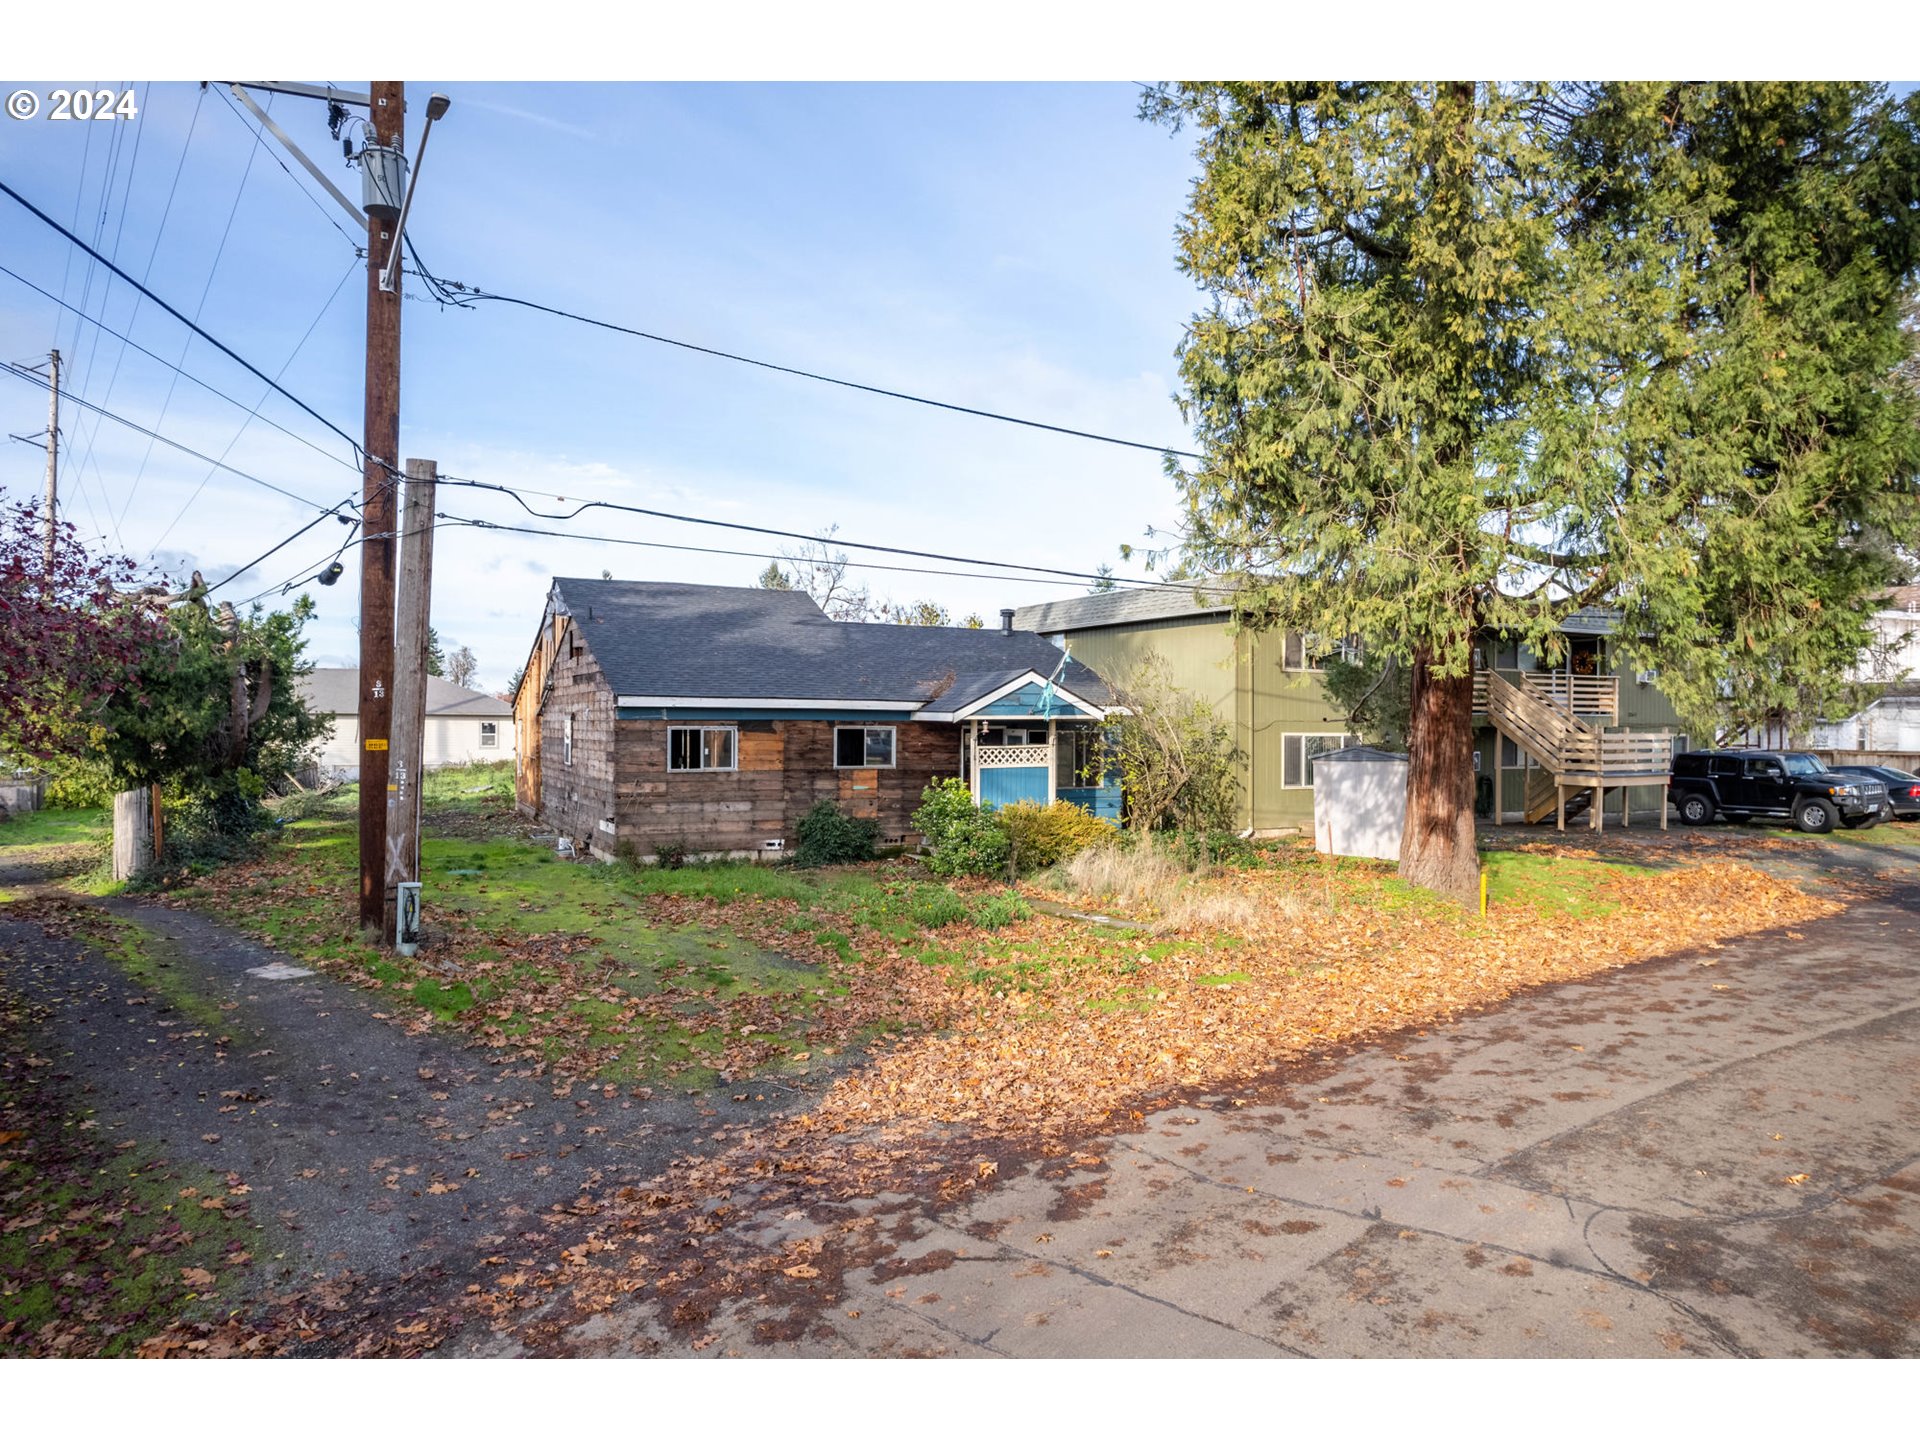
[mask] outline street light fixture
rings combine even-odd
[[[401,264],[405,226],[424,161],[424,155],[434,122],[444,116],[450,107],[450,97],[437,92],[430,95],[427,105],[427,119],[399,215],[393,243],[386,266],[380,278],[380,289],[391,293],[395,288]]]

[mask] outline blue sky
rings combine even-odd
[[[1197,295],[1173,267],[1173,231],[1192,169],[1185,141],[1136,120],[1130,84],[495,84],[409,81],[411,151],[429,90],[454,97],[428,151],[410,231],[435,273],[686,339],[937,398],[1161,444],[1183,446],[1172,354]],[[1158,457],[823,387],[501,306],[453,312],[416,300],[404,317],[402,450],[461,476],[791,529],[1088,570],[1176,515]],[[0,124],[0,172],[37,205],[78,230],[190,315],[239,352],[357,437],[365,283],[317,185],[290,177],[216,91],[177,82],[139,87],[139,121]],[[68,517],[112,546],[215,577],[259,553],[314,512],[242,481],[69,407],[63,492]],[[0,274],[0,355],[29,362],[60,346],[70,390],[215,457],[329,505],[358,488],[354,473],[184,381],[167,397],[171,372]],[[501,684],[523,658],[553,573],[749,584],[765,562],[454,530],[438,534],[433,618],[443,638],[475,649],[485,684]],[[176,361],[188,332],[100,272],[10,201],[0,211],[5,265]],[[984,613],[1065,591],[997,579],[869,574],[875,591]],[[309,653],[321,664],[352,662],[357,589],[351,549],[343,583],[321,590]],[[760,550],[773,543],[602,512],[571,527],[598,534]],[[318,102],[280,96],[271,113],[357,199]],[[323,558],[345,533],[331,521],[228,589],[241,598]],[[264,387],[198,340],[184,367],[252,406]],[[0,414],[13,434],[45,427],[45,393],[0,374]],[[31,445],[0,449],[0,480],[11,497],[38,495],[44,460]],[[276,395],[261,413],[344,459],[348,447]],[[476,518],[527,519],[506,498],[443,491],[440,508]]]

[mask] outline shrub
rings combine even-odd
[[[793,853],[793,863],[804,868],[873,860],[878,830],[877,821],[850,817],[832,802],[823,800],[806,813],[796,828],[796,847]]]
[[[934,874],[983,876],[1001,873],[1007,863],[1009,844],[1007,833],[990,814],[980,811],[965,783],[952,777],[931,783],[922,794],[922,804],[912,817],[912,827],[924,836],[929,850],[928,867]]]
[[[1238,796],[1237,755],[1230,727],[1206,704],[1173,685],[1163,661],[1155,659],[1138,666],[1115,690],[1120,707],[1104,729],[1094,768],[1098,774],[1118,773],[1127,805],[1129,827],[1146,832],[1165,827],[1209,829],[1222,827],[1232,822]]]
[[[1002,808],[995,816],[1009,838],[1009,862],[1016,875],[1050,867],[1092,846],[1110,842],[1116,833],[1113,827],[1081,807],[1063,800],[1044,806],[1031,802],[1020,802]]]
[[[664,839],[654,843],[654,860],[657,868],[663,870],[675,870],[683,867],[687,862],[689,847],[683,839]]]

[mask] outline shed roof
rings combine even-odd
[[[776,700],[896,702],[906,709],[939,698],[942,711],[977,698],[1031,671],[1049,677],[1061,666],[1062,652],[1038,634],[1026,631],[832,621],[805,593],[754,588],[560,578],[553,581],[555,605],[573,619],[616,695],[665,702],[677,699],[728,700],[748,704]],[[1057,683],[1094,703],[1108,704],[1112,695],[1092,669],[1069,659]]]

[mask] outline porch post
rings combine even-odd
[[[977,807],[980,802],[980,766],[979,741],[979,719],[976,717],[969,719],[967,739],[969,746],[969,779],[972,798]]]
[[[1056,731],[1057,721],[1050,717],[1048,723],[1047,804],[1052,805],[1056,799],[1057,752],[1057,735]]]

